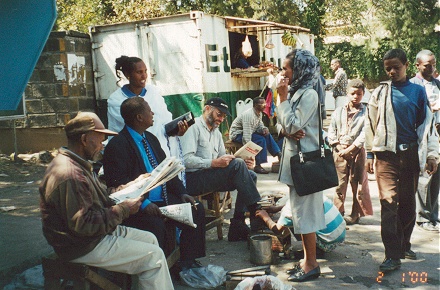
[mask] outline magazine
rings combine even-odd
[[[109,197],[117,204],[127,199],[136,198],[165,183],[173,178],[178,174],[185,169],[184,167],[176,157],[168,157],[160,163],[151,173],[148,177],[143,178],[127,187],[111,194]]]
[[[160,207],[159,209],[164,216],[174,220],[190,226],[194,228],[198,227],[197,226],[193,221],[192,212],[190,203],[183,203],[181,204],[177,204]]]
[[[244,160],[249,158],[251,157],[255,157],[262,149],[262,147],[258,145],[251,141],[249,141],[238,150],[236,152],[234,155],[236,157],[244,159]]]

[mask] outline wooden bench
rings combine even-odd
[[[231,209],[232,205],[232,197],[230,191],[222,192],[211,192],[199,195],[197,197],[201,202],[203,198],[207,201],[207,205],[209,205],[205,207],[205,214],[207,218],[212,217],[213,219],[206,224],[206,231],[215,227],[217,228],[218,239],[221,240],[223,239],[223,234],[222,227],[224,219],[224,213]],[[223,194],[223,197],[220,195]]]
[[[65,289],[69,282],[73,282],[73,290],[90,290],[95,285],[102,289],[106,290],[129,289],[131,285],[131,279],[130,275],[122,273],[112,272],[83,264],[67,262],[59,259],[55,252],[42,258],[42,263],[44,280],[44,288],[47,290],[58,290]],[[176,237],[176,227],[171,223],[166,222],[165,250],[164,252],[167,258],[168,268],[171,268],[180,258],[180,248],[177,244]],[[113,281],[110,281],[106,276],[111,276]]]
[[[122,281],[122,285],[118,285],[98,273],[98,268],[82,264],[67,262],[59,259],[57,255],[54,253],[42,258],[42,263],[44,280],[44,289],[49,290],[56,290],[65,289],[69,281],[73,283],[73,290],[90,290],[92,283],[102,289],[109,290],[128,289],[131,282],[130,275],[112,272],[118,281]]]

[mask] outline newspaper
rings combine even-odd
[[[180,204],[177,204],[160,207],[159,209],[164,216],[179,222],[190,226],[194,228],[198,227],[197,226],[193,221],[191,208],[191,204],[189,203],[184,203]]]
[[[173,178],[178,174],[185,169],[183,165],[174,157],[168,157],[164,160],[152,171],[150,176],[143,178],[127,187],[111,194],[109,197],[117,204],[127,199],[136,198],[165,183]]]
[[[258,145],[251,141],[249,141],[238,150],[236,152],[234,155],[236,157],[244,159],[247,159],[251,157],[255,157],[262,149],[262,147]]]

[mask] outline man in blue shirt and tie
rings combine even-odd
[[[149,105],[143,98],[133,97],[124,101],[121,106],[121,115],[124,119],[125,125],[118,135],[111,139],[106,147],[104,154],[104,177],[108,186],[116,186],[127,183],[125,180],[130,181],[135,179],[141,173],[153,172],[151,171],[167,157],[161,147],[159,141],[154,135],[146,131],[153,123],[153,113]],[[164,248],[165,234],[165,226],[159,207],[168,205],[188,202],[193,205],[193,220],[198,227],[194,228],[180,223],[175,224],[182,230],[180,238],[180,248],[181,256],[180,265],[182,269],[201,267],[196,258],[205,257],[205,218],[204,209],[201,203],[196,204],[194,198],[190,196],[179,178],[175,177],[165,184],[150,191],[147,198],[143,201],[140,211],[125,221],[124,225],[152,232],[156,235],[160,246]]]

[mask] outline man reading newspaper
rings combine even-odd
[[[268,174],[269,172],[260,165],[268,162],[267,157],[267,151],[273,156],[281,157],[281,151],[278,145],[270,133],[267,127],[264,126],[262,119],[262,114],[266,107],[265,99],[261,97],[253,98],[253,107],[245,111],[232,122],[228,137],[233,141],[245,144],[250,141],[252,141],[263,148],[255,157],[255,163],[254,172],[261,174]]]
[[[265,226],[264,222],[259,218],[255,216],[256,210],[260,208],[258,202],[261,198],[256,186],[257,175],[249,169],[253,164],[253,159],[244,160],[231,155],[226,154],[221,132],[218,130],[219,125],[223,122],[227,114],[230,115],[226,102],[220,98],[212,98],[207,100],[204,107],[202,116],[196,118],[194,126],[191,126],[182,138],[182,148],[185,163],[187,180],[187,190],[192,195],[197,195],[213,191],[218,191],[237,190],[237,198],[235,204],[234,214],[229,228],[228,237],[228,241],[239,241],[246,240],[250,231],[257,231]],[[251,229],[245,224],[245,212],[250,211],[250,221]]]
[[[104,152],[104,176],[108,186],[118,186],[136,178],[139,174],[153,171],[166,157],[157,138],[152,134],[146,131],[153,123],[153,113],[149,105],[143,98],[133,97],[124,101],[121,106],[121,112],[125,125],[119,134],[110,140]],[[180,246],[181,256],[180,265],[182,270],[194,267],[199,267],[200,263],[195,259],[205,256],[205,216],[204,209],[201,203],[197,203],[187,192],[181,181],[177,176],[162,185],[150,191],[147,198],[143,201],[140,211],[125,221],[125,225],[152,232],[156,235],[162,249],[165,242],[165,229],[163,217],[158,207],[188,202],[192,204],[192,213],[196,228],[180,223],[176,224],[182,231],[180,238]]]

